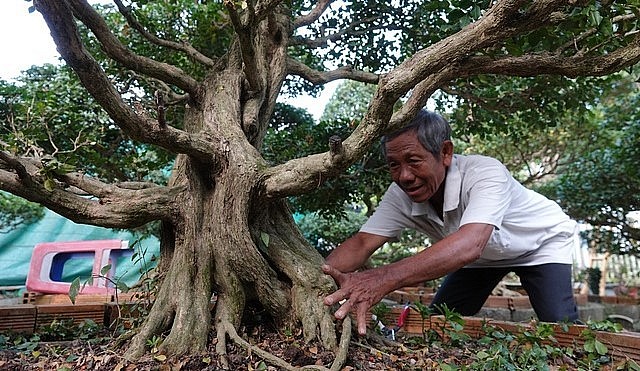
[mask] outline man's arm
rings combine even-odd
[[[323,269],[325,273],[331,275],[339,286],[337,291],[325,297],[324,301],[326,305],[332,305],[342,300],[347,299],[335,313],[335,317],[343,320],[352,309],[357,316],[358,332],[362,335],[366,334],[367,310],[381,300],[386,294],[402,287],[415,285],[430,280],[441,277],[462,267],[478,259],[491,235],[495,226],[487,224],[473,223],[463,226],[456,232],[417,254],[394,263],[377,268],[354,273],[345,273],[331,265],[324,265]]]
[[[371,255],[390,238],[363,232],[359,232],[346,240],[330,253],[326,259],[326,263],[341,272],[352,272],[363,266]]]
[[[463,226],[457,231],[417,254],[383,267],[385,278],[393,283],[393,290],[403,287],[416,285],[431,280],[442,277],[463,267],[479,259],[494,229],[494,225],[479,223],[470,223]]]

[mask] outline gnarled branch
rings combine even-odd
[[[75,222],[114,228],[130,228],[140,226],[154,220],[168,220],[172,218],[176,194],[182,190],[178,187],[142,187],[138,189],[126,188],[104,183],[97,179],[78,173],[45,175],[42,171],[42,166],[33,161],[12,156],[4,152],[0,152],[0,158],[7,166],[0,169],[0,188],[22,198],[38,203]],[[76,188],[86,192],[81,196]],[[45,186],[45,181],[49,181],[49,185]]]
[[[348,79],[368,83],[378,83],[379,79],[379,75],[372,73],[353,69],[352,67],[348,66],[341,67],[334,70],[326,71],[317,71],[298,61],[290,57],[287,61],[287,67],[289,74],[298,76],[314,84],[322,84],[341,79]]]
[[[183,42],[176,42],[162,39],[148,32],[137,20],[133,15],[129,8],[128,8],[123,5],[121,0],[114,0],[120,12],[125,18],[131,27],[139,32],[144,37],[151,42],[156,45],[169,48],[174,50],[183,52],[193,59],[206,66],[210,67],[214,67],[215,61],[203,54],[197,50],[190,44]]]
[[[97,38],[106,54],[111,58],[128,68],[162,80],[168,83],[176,86],[188,93],[196,100],[199,83],[193,78],[177,67],[166,63],[158,62],[152,59],[135,54],[121,43],[111,32],[105,21],[86,0],[69,0],[75,16],[91,30]],[[41,3],[49,1],[38,1],[35,6],[40,10],[45,8]],[[63,4],[56,7],[61,8]],[[52,10],[53,6],[48,8]]]
[[[299,17],[294,20],[294,28],[298,28],[306,26],[314,22],[319,19],[319,18],[326,10],[333,1],[334,0],[321,0],[316,3],[314,8],[308,13]]]
[[[223,157],[224,155],[213,145],[216,141],[169,127],[162,126],[154,119],[145,113],[142,109],[133,110],[125,103],[107,75],[103,71],[97,62],[84,47],[78,34],[71,10],[64,2],[49,0],[41,0],[36,3],[37,8],[43,15],[50,28],[59,51],[68,64],[72,67],[85,87],[115,122],[133,139],[158,145],[173,152],[189,154],[205,163],[212,163],[214,156]],[[189,88],[195,90],[194,81],[187,84]],[[158,70],[152,75],[156,75],[164,71]],[[92,10],[94,17],[98,15]]]

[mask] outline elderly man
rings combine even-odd
[[[327,258],[322,270],[334,278],[340,289],[324,298],[325,305],[332,305],[346,299],[335,313],[336,318],[343,320],[351,310],[356,314],[359,334],[366,334],[367,311],[387,294],[397,289],[446,276],[431,305],[443,304],[463,315],[473,315],[479,311],[493,289],[508,272],[516,272],[540,321],[577,321],[578,315],[573,293],[571,274],[573,246],[576,223],[569,218],[556,203],[525,187],[515,180],[500,162],[492,158],[476,155],[464,156],[454,154],[450,126],[440,115],[422,110],[408,125],[382,139],[383,149],[393,181],[374,213],[358,232],[338,246]],[[432,246],[411,257],[373,269],[358,271],[371,255],[386,242],[393,240],[406,228],[424,232],[433,242]]]

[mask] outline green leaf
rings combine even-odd
[[[633,360],[628,360],[626,365],[629,370],[638,371],[640,371],[640,365],[636,362]]]
[[[116,288],[121,291],[124,292],[128,292],[130,288],[128,286],[125,282],[117,281],[116,284]]]
[[[52,191],[55,189],[55,182],[53,179],[49,178],[47,178],[44,182],[44,187],[46,190],[51,192]]]
[[[613,31],[613,25],[610,19],[608,18],[604,18],[600,24],[599,30],[605,35],[608,36],[612,36],[614,32]]]
[[[602,20],[602,17],[597,9],[594,6],[589,12],[589,17],[590,25],[594,26],[595,27],[599,26]]]
[[[584,350],[589,353],[593,353],[595,350],[594,342],[592,341],[586,341],[583,346]]]
[[[608,352],[608,348],[601,342],[597,340],[595,340],[594,345],[595,345],[595,349],[599,355],[604,355]]]
[[[75,170],[76,169],[75,166],[68,164],[62,163],[58,165],[58,166],[56,169],[56,173],[61,174],[61,175],[69,173]]]
[[[478,19],[480,18],[482,14],[481,15],[482,10],[478,5],[474,5],[471,11],[471,15],[474,19]]]
[[[267,247],[269,246],[270,238],[269,234],[264,232],[261,232],[261,240],[263,243],[265,247]]]
[[[100,274],[103,276],[106,276],[109,271],[110,271],[112,266],[111,264],[108,264],[101,268]]]
[[[72,303],[75,304],[75,302],[76,298],[79,293],[80,289],[80,279],[81,278],[77,277],[72,282],[70,286],[68,295]]]

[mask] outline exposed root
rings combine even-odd
[[[362,348],[370,350],[373,353],[379,353],[389,357],[393,356],[392,355],[379,349],[373,347],[362,343],[358,343],[354,342],[354,346],[355,345]]]
[[[253,219],[252,232],[253,240],[260,241],[262,234],[266,233],[270,236],[269,243],[264,246],[270,261],[277,270],[285,274],[290,280],[292,284],[291,293],[293,312],[297,320],[301,320],[305,342],[319,338],[323,346],[328,349],[334,349],[337,345],[334,317],[323,303],[321,299],[336,288],[332,278],[323,274],[320,268],[324,261],[321,255],[310,246],[296,225],[292,217],[286,201],[282,201],[270,203],[267,208],[258,210],[258,215]],[[282,312],[273,312],[274,316],[280,316]]]
[[[172,330],[164,340],[158,349],[160,353],[176,355],[188,353],[198,353],[206,350],[207,342],[207,337],[210,327],[210,313],[208,309],[196,302],[192,302],[191,306],[187,307],[183,305],[177,306],[172,326]]]
[[[239,336],[234,328],[228,322],[223,326],[226,328],[226,332],[233,341],[243,348],[249,352],[255,353],[266,361],[282,369],[287,370],[298,370],[300,369],[292,365],[280,358],[270,353],[250,344]]]
[[[226,358],[226,334],[233,341],[248,352],[256,354],[269,363],[281,369],[294,371],[299,370],[336,371],[341,369],[346,362],[351,336],[351,319],[343,321],[342,333],[339,346],[336,351],[336,356],[330,368],[318,365],[309,365],[301,367],[294,366],[277,356],[271,353],[251,344],[238,335],[233,325],[228,322],[218,322],[217,329],[218,342],[216,348],[225,369],[229,369],[229,364]],[[220,353],[220,343],[224,347],[223,354]]]
[[[197,352],[202,351],[206,348],[207,334],[209,330],[210,315],[209,310],[209,299],[205,294],[199,293],[192,289],[188,290],[182,289],[190,284],[197,286],[198,282],[190,282],[183,285],[182,275],[176,275],[164,281],[156,296],[156,299],[145,320],[131,340],[124,355],[126,359],[133,361],[143,356],[147,350],[147,341],[155,336],[160,335],[171,329],[170,333],[164,340],[159,348],[163,354],[178,355],[190,352]]]
[[[227,332],[225,323],[229,322],[219,322],[216,327],[216,335],[217,341],[215,349],[221,363],[223,369],[228,370],[229,368],[229,362],[226,351],[227,344],[226,339]]]
[[[367,335],[367,339],[371,340],[372,343],[387,347],[400,347],[402,344],[396,341],[392,340],[389,339],[373,331],[368,331]]]
[[[116,339],[114,343],[116,348],[119,348],[123,346],[132,338],[137,334],[137,329],[132,329],[128,331],[127,331],[122,334]]]
[[[229,361],[227,355],[227,340],[226,338],[229,328],[234,329],[240,322],[241,314],[245,306],[245,299],[244,292],[240,291],[236,291],[233,297],[237,300],[232,300],[232,298],[227,292],[231,291],[235,288],[239,288],[239,284],[236,276],[230,274],[224,277],[224,281],[226,284],[227,291],[219,294],[216,306],[215,322],[217,342],[215,348],[223,369],[229,369]]]
[[[268,352],[263,350],[258,347],[252,345],[240,337],[235,330],[231,326],[227,332],[230,338],[239,345],[249,352],[255,353],[269,363],[274,365],[282,369],[295,371],[302,369],[292,365],[280,358]],[[312,366],[304,366],[303,369],[309,369],[326,371],[330,370],[323,366],[314,365]]]
[[[320,338],[321,342],[325,348],[332,349],[337,346],[334,317],[326,306],[322,302],[322,296],[317,289],[299,285],[295,285],[292,290],[293,307],[299,318],[302,324],[305,342],[310,342],[316,338]]]
[[[336,352],[336,357],[330,369],[332,371],[340,370],[346,362],[349,347],[351,338],[352,330],[352,320],[348,317],[343,320],[342,332],[340,342]]]
[[[150,339],[153,335],[161,333],[168,328],[168,324],[164,315],[160,311],[159,306],[155,304],[146,320],[132,339],[124,356],[128,361],[134,361],[144,355],[146,346],[147,339]]]

